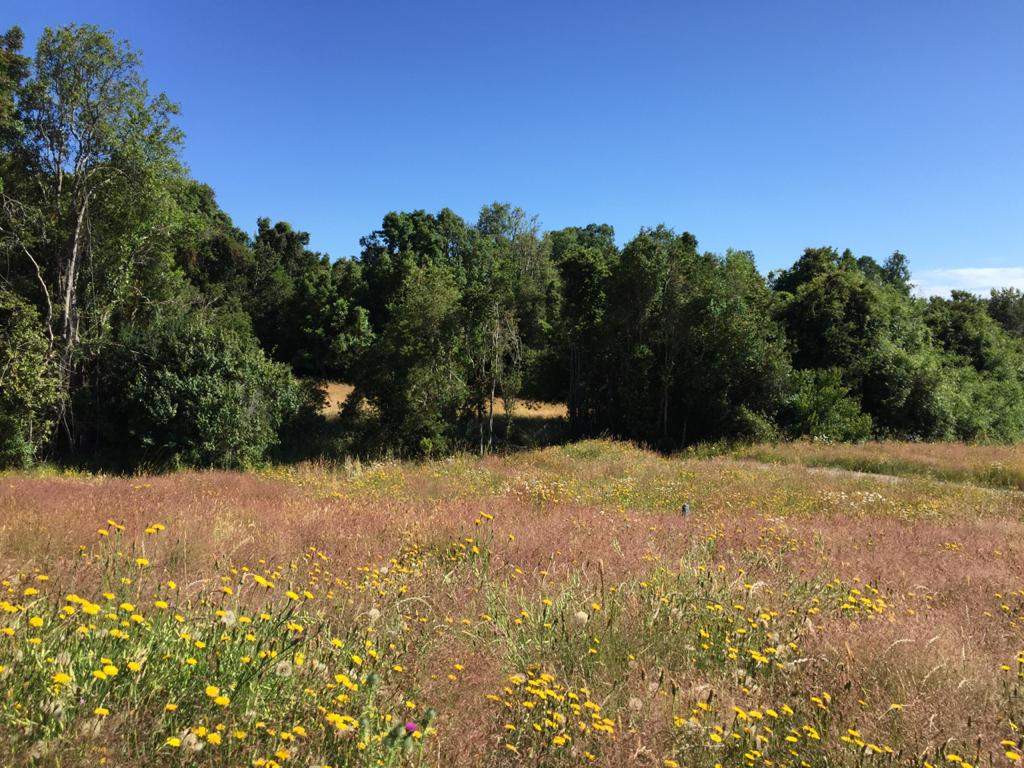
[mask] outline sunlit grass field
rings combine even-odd
[[[961,443],[867,442],[857,444],[802,441],[769,446],[762,445],[738,450],[735,454],[762,461],[795,463],[813,467],[827,467],[900,476],[921,476],[958,482],[965,482],[1024,491],[1024,445],[977,445],[967,446]]]
[[[126,478],[41,472],[0,476],[0,765],[227,766],[891,766],[1010,766],[1021,763],[1024,692],[1024,494],[986,475],[991,463],[1020,468],[1020,450],[874,443],[862,448],[764,446],[718,457],[664,457],[621,443],[593,441],[499,457],[273,468],[259,473],[194,472]],[[852,455],[890,461],[892,465],[845,465]]]

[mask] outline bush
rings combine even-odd
[[[989,373],[978,372],[973,367],[953,364],[948,369],[948,389],[947,394],[955,438],[963,441],[981,442],[1013,443],[1024,439],[1024,385],[1013,371],[1000,371]]]
[[[842,380],[841,373],[838,369],[814,369],[795,372],[795,390],[786,403],[783,419],[790,437],[808,436],[841,441],[865,440],[871,436],[873,429],[871,417],[863,412],[858,401],[852,396]]]
[[[53,409],[58,400],[58,381],[49,363],[48,346],[38,314],[33,307],[9,291],[0,288],[0,468],[29,466],[48,439],[53,427]]]
[[[100,460],[122,469],[192,467],[246,468],[263,462],[291,421],[308,412],[309,388],[304,388],[285,365],[268,361],[253,336],[203,317],[194,315],[152,328],[139,329],[126,334],[122,344],[101,360],[103,368],[97,377],[98,402],[102,403],[95,416]]]

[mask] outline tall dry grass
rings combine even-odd
[[[961,443],[931,443],[890,441],[880,442],[874,441],[857,444],[798,441],[774,445],[761,445],[740,449],[736,455],[759,460],[794,463],[817,467],[826,467],[899,476],[921,476],[958,482],[970,482],[1000,488],[1024,490],[1024,445],[969,445]]]
[[[186,757],[208,763],[494,765],[953,765],[1013,765],[1020,750],[1024,627],[1024,495],[1012,491],[910,475],[900,480],[841,472],[825,474],[801,463],[753,463],[747,458],[668,458],[619,443],[595,441],[501,457],[278,468],[255,474],[200,472],[141,478],[0,476],[0,561],[13,636],[0,636],[0,659],[9,693],[0,697],[0,761],[21,762],[28,749],[64,764],[188,764]],[[183,620],[203,628],[217,605],[245,615],[255,572],[275,582],[266,611],[292,610],[285,588],[316,595],[299,601],[307,634],[264,645],[324,666],[326,677],[302,678],[327,712],[299,706],[275,679],[226,674],[246,650],[218,644],[219,676],[234,685],[227,708],[211,705],[174,650],[165,661],[148,654],[153,683],[190,692],[176,720],[163,713],[164,695],[143,683],[122,686],[126,661],[164,636],[151,604],[162,583],[177,581]],[[106,689],[87,677],[99,658],[70,663],[75,697],[52,680],[64,660],[32,649],[31,615],[45,616],[42,641],[54,648],[77,624],[54,613],[71,590],[101,605],[110,586],[110,519],[125,527],[116,545],[128,567],[144,547],[145,574],[121,585],[153,630],[130,626],[124,645],[94,647],[123,671]],[[327,715],[380,718],[388,726],[407,705],[410,719],[438,712],[421,736],[388,740],[388,729],[359,726],[373,748],[354,749]],[[387,660],[369,695],[370,675],[315,637],[373,643]],[[206,739],[218,727],[257,733],[258,738],[203,745],[194,755],[162,743],[164,738]],[[937,448],[932,462],[989,462],[991,449]],[[334,674],[345,674],[360,690],[338,703]],[[910,447],[880,446],[909,461]],[[160,738],[136,738],[141,722]],[[144,533],[156,521],[167,527],[156,536]],[[39,596],[25,597],[28,584],[41,584]]]

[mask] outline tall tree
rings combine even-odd
[[[494,419],[497,396],[503,397],[506,413],[506,436],[511,426],[515,403],[523,384],[523,378],[550,342],[550,300],[556,275],[540,239],[537,219],[506,203],[494,203],[482,208],[473,235],[471,248],[467,250],[466,281],[463,299],[467,334],[472,338],[467,346],[473,373],[471,377],[480,451],[491,450],[495,438]]]
[[[387,214],[380,229],[361,239],[363,247],[359,262],[361,306],[366,307],[373,342],[361,352],[352,370],[354,390],[346,405],[345,417],[352,422],[358,421],[365,401],[377,425],[368,442],[371,448],[409,453],[434,453],[451,449],[461,438],[461,427],[468,410],[466,338],[462,304],[466,266],[473,233],[461,218],[446,208],[436,215],[420,211]]]
[[[919,305],[907,295],[903,278],[894,283],[879,270],[865,267],[865,262],[827,248],[807,250],[792,268],[775,277],[774,285],[779,293],[779,317],[792,344],[794,366],[801,370],[840,368],[844,382],[881,431],[902,436],[943,438],[949,430],[949,414],[944,402],[941,360],[933,345]]]
[[[24,37],[21,29],[15,25],[0,37],[0,147],[7,152],[17,138],[19,130],[16,96],[30,70],[30,59],[21,53]]]
[[[611,432],[669,448],[701,440],[766,434],[784,395],[788,366],[781,331],[771,316],[771,296],[748,253],[730,252],[723,257],[697,251],[697,240],[687,232],[679,235],[664,227],[644,230],[625,246],[609,280],[608,311],[603,337],[608,357],[602,369],[609,395],[599,414]]]
[[[1006,332],[1019,338],[1024,338],[1024,294],[1021,290],[1014,288],[1005,288],[1003,289],[992,289],[987,306],[989,313],[1002,327]]]
[[[346,373],[351,355],[368,342],[369,326],[365,310],[357,304],[357,298],[352,291],[359,280],[348,273],[357,268],[349,261],[335,268],[327,255],[308,250],[309,233],[293,229],[286,221],[271,225],[269,218],[260,218],[254,242],[252,268],[242,301],[252,319],[254,330],[264,348],[274,358],[290,364],[299,374],[324,378],[338,378]]]
[[[552,260],[559,272],[561,296],[560,309],[554,341],[559,360],[565,388],[557,393],[566,399],[570,425],[576,435],[592,432],[602,400],[607,394],[601,383],[600,373],[603,358],[602,333],[607,310],[607,295],[609,278],[619,258],[619,253],[614,241],[614,229],[609,225],[592,224],[582,228],[573,227],[549,233],[548,238]]]
[[[11,260],[11,279],[34,277],[33,298],[43,309],[45,331],[61,383],[64,423],[70,435],[73,431],[66,408],[73,383],[80,370],[79,348],[82,342],[100,343],[109,332],[112,313],[132,294],[132,276],[147,262],[164,255],[171,225],[165,193],[167,178],[181,173],[176,154],[181,135],[171,120],[177,109],[164,95],[151,96],[140,71],[140,58],[126,42],[118,42],[95,26],[72,26],[45,31],[40,39],[30,77],[18,87],[16,114],[22,132],[12,150],[19,168],[5,186],[0,235]]]

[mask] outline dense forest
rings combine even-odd
[[[543,232],[536,218],[508,204],[485,205],[472,223],[450,210],[393,212],[360,241],[359,255],[335,259],[309,249],[309,235],[287,223],[260,218],[252,234],[237,227],[218,206],[212,189],[191,177],[183,164],[175,103],[149,91],[138,54],[127,43],[89,25],[45,30],[32,57],[23,52],[23,33],[14,27],[0,39],[0,466],[23,466],[42,460],[125,471],[182,466],[247,466],[316,449],[329,455],[424,455],[459,450],[491,451],[514,442],[515,424],[494,404],[541,400],[566,402],[571,436],[613,435],[667,450],[706,441],[800,437],[853,441],[881,435],[926,440],[1016,441],[1024,438],[1024,295],[1010,288],[984,298],[958,291],[949,298],[914,298],[907,259],[897,251],[883,261],[827,247],[808,248],[790,268],[761,276],[750,252],[703,253],[695,236],[660,226],[642,230],[620,248],[610,225],[594,224]],[[349,381],[355,389],[329,431],[324,429],[322,381]]]

